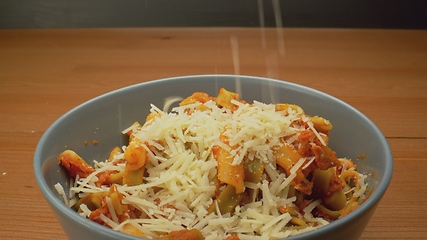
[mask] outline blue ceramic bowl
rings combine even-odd
[[[127,140],[122,136],[121,131],[137,120],[143,123],[149,111],[149,103],[163,106],[165,98],[172,96],[186,97],[197,91],[203,91],[215,96],[221,87],[234,91],[242,90],[242,98],[249,102],[256,100],[268,103],[293,103],[299,105],[310,115],[318,115],[330,120],[334,127],[331,132],[329,145],[336,151],[338,156],[351,158],[356,162],[359,171],[369,175],[369,184],[373,190],[370,198],[354,211],[342,218],[316,230],[287,238],[292,239],[359,239],[391,181],[393,165],[392,155],[388,143],[379,129],[364,115],[353,107],[338,99],[313,89],[283,81],[257,77],[226,75],[201,75],[170,78],[143,83],[123,88],[95,98],[67,112],[50,126],[39,141],[34,157],[34,169],[37,182],[42,192],[66,234],[71,239],[123,239],[140,239],[107,228],[82,217],[66,206],[54,187],[57,182],[61,183],[67,192],[69,188],[69,179],[63,169],[58,164],[57,155],[66,149],[72,149],[85,159],[107,159],[107,155],[114,146],[127,144]],[[84,146],[84,141],[91,141],[97,139],[100,144]],[[358,161],[357,156],[364,153],[367,157]]]

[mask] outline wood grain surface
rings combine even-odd
[[[361,239],[422,239],[427,233],[427,185],[425,179],[427,167],[427,46],[427,31],[419,30],[312,29],[208,28],[151,28],[109,29],[96,29],[0,30],[0,239],[67,239],[37,186],[33,173],[33,155],[38,141],[46,129],[59,117],[72,108],[98,95],[129,85],[157,79],[184,75],[234,73],[275,78],[304,85],[325,92],[341,99],[360,110],[376,123],[389,141],[395,161],[394,175],[391,183]],[[231,39],[237,40],[239,67],[233,64]]]

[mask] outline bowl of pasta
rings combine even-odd
[[[251,239],[359,239],[391,181],[393,160],[387,141],[376,125],[359,111],[341,100],[311,88],[279,80],[247,76],[223,75],[199,75],[178,77],[151,81],[119,89],[95,98],[69,111],[52,124],[40,139],[34,155],[34,169],[37,183],[67,236],[71,239],[210,239],[239,240]]]

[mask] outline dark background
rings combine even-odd
[[[60,28],[123,27],[239,27],[260,27],[260,4],[262,7],[262,11],[265,27],[272,27],[276,26],[273,6],[275,1],[280,4],[281,19],[284,27],[319,27],[342,28],[383,28],[406,29],[427,29],[427,0],[316,0],[0,0],[0,28]]]

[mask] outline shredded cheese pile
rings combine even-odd
[[[158,116],[147,122],[141,127],[132,126],[122,132],[132,131],[135,138],[147,143],[148,159],[144,183],[137,186],[117,185],[118,190],[124,195],[123,203],[134,205],[149,217],[142,219],[129,219],[121,223],[115,217],[114,205],[108,206],[113,219],[102,217],[111,228],[119,230],[129,223],[135,226],[149,238],[158,237],[158,232],[169,232],[186,228],[198,228],[207,240],[225,239],[233,234],[237,234],[240,239],[278,239],[308,231],[329,223],[325,219],[314,217],[311,212],[321,201],[313,201],[303,211],[305,221],[314,224],[305,228],[287,228],[292,216],[288,213],[279,213],[279,206],[292,205],[296,197],[287,198],[290,185],[297,170],[308,166],[314,159],[301,158],[293,167],[289,176],[276,170],[272,147],[283,144],[280,139],[293,135],[298,136],[299,127],[291,124],[300,117],[300,112],[290,108],[283,112],[275,110],[275,105],[256,102],[248,104],[233,100],[232,103],[239,107],[233,112],[226,108],[221,108],[213,101],[201,102],[173,108],[168,114],[151,104],[151,111]],[[234,212],[221,215],[218,211],[208,214],[207,208],[212,204],[216,188],[214,180],[217,174],[217,163],[211,151],[214,145],[220,146],[230,152],[233,157],[233,164],[239,164],[244,159],[260,159],[266,163],[264,180],[257,184],[246,182],[245,187],[261,192],[263,197],[243,206],[237,206]],[[101,172],[111,170],[123,171],[126,164],[113,161],[95,162],[95,172],[86,178],[77,178],[70,192],[70,196],[76,195],[81,198],[92,192],[110,191],[108,186],[95,187],[96,175]],[[79,211],[82,216],[89,217],[90,211],[83,203]],[[221,133],[228,137],[229,145],[220,141]],[[123,153],[115,156],[116,160],[123,159]],[[68,203],[71,207],[75,202],[74,198]],[[290,144],[293,138],[287,138]],[[197,110],[203,105],[203,110]],[[321,140],[320,133],[316,133]]]

